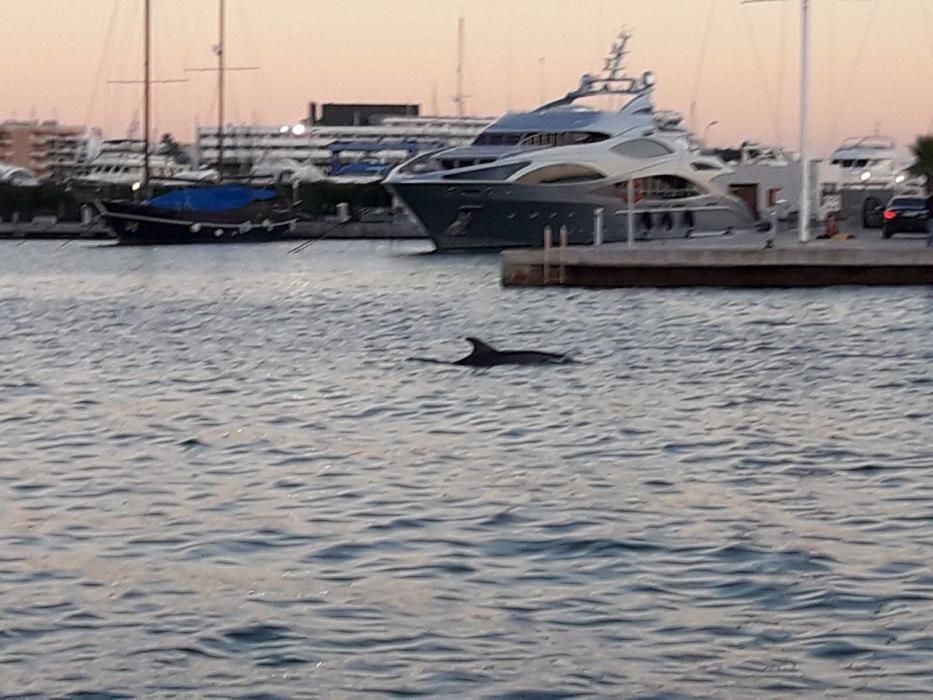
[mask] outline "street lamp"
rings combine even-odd
[[[705,146],[707,144],[708,134],[710,129],[715,126],[719,124],[718,120],[713,120],[708,123],[705,127],[703,133],[703,142]]]

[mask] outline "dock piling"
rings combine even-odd
[[[569,232],[566,225],[561,225],[559,232],[560,251],[559,258],[559,281],[561,285],[565,284],[565,254],[566,254],[569,241]]]
[[[599,246],[603,245],[604,231],[604,208],[600,207],[597,207],[594,212],[594,245]]]

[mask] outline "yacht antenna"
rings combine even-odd
[[[580,98],[595,96],[622,95],[650,95],[655,88],[655,78],[653,73],[647,72],[638,79],[625,74],[625,59],[628,54],[628,44],[632,36],[624,28],[612,45],[609,56],[605,61],[602,74],[584,74],[581,78],[579,86],[574,90],[568,93],[564,97],[539,107],[536,111],[540,111],[571,103]],[[544,80],[544,66],[545,58],[541,57],[539,61],[542,96],[543,102]]]
[[[610,55],[606,60],[605,67],[607,74],[607,80],[612,81],[619,81],[624,77],[625,59],[629,52],[627,46],[631,36],[624,30],[622,30],[611,48]]]

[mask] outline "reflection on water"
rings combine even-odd
[[[410,256],[417,244],[318,243],[296,257],[284,246],[104,250],[92,245],[0,245],[0,691],[11,694],[367,696],[415,693],[513,698],[584,696],[725,697],[926,693],[933,691],[933,579],[929,567],[933,528],[933,296],[925,290],[725,291],[624,291],[500,290],[496,257]],[[574,352],[583,363],[556,367],[506,367],[480,371],[405,362],[412,355],[459,358],[470,334],[504,345]]]

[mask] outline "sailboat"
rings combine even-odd
[[[102,218],[121,244],[141,245],[258,242],[279,240],[295,229],[298,219],[291,206],[283,202],[277,191],[245,185],[221,183],[217,185],[181,188],[142,201],[116,200],[94,202]],[[145,0],[144,53],[144,155],[143,176],[138,189],[144,195],[149,192],[150,177],[151,85],[151,0]],[[219,0],[218,85],[218,166],[222,172],[223,161],[225,45],[225,0]]]

